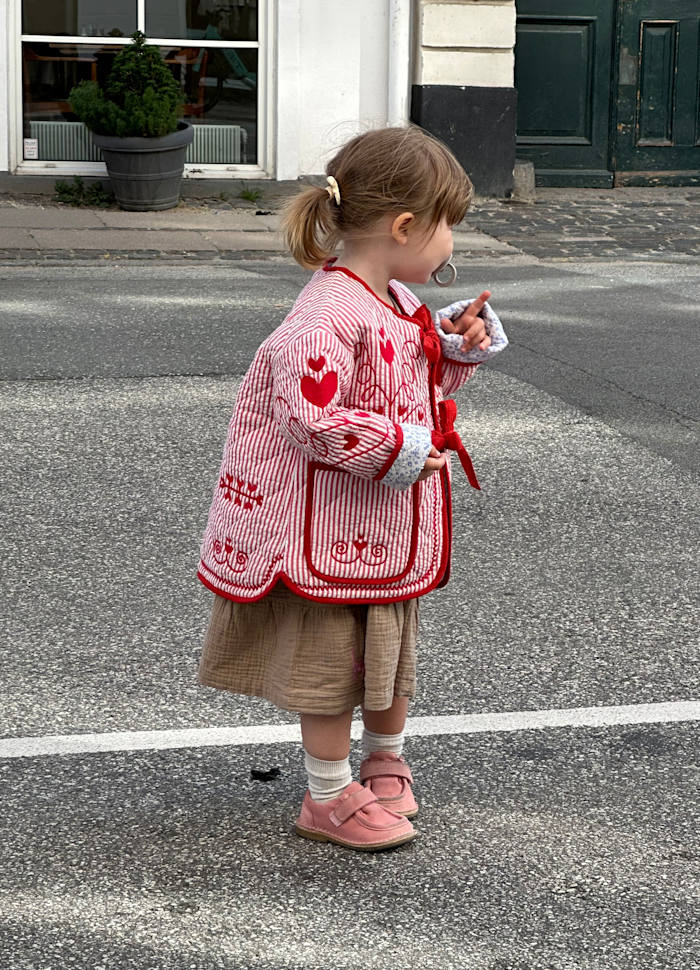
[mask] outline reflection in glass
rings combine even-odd
[[[191,160],[205,164],[251,164],[257,162],[257,49],[209,48],[187,47],[172,49],[162,48],[163,56],[180,81],[185,95],[184,119],[202,130],[196,130]]]
[[[148,36],[167,38],[186,38],[192,40],[240,40],[253,41],[257,39],[257,23],[258,5],[257,0],[146,0],[146,32]]]
[[[177,47],[161,49],[164,59],[182,85],[184,97],[183,118],[196,126],[195,140],[186,161],[203,164],[254,164],[257,159],[257,49]],[[40,159],[88,161],[95,158],[90,140],[69,107],[68,96],[71,88],[82,80],[95,80],[104,83],[120,47],[82,44],[24,42],[23,49],[24,138],[37,138]]]
[[[50,0],[23,0],[22,5],[23,20],[22,31],[26,34],[90,36],[129,36],[136,30],[137,0]]]
[[[68,100],[71,88],[83,80],[105,81],[120,46],[99,46],[59,42],[52,43],[25,42],[22,46],[23,136],[37,141],[37,157],[41,160],[64,161],[100,161],[102,156],[94,147],[87,131],[72,112]]]
[[[107,47],[59,42],[51,43],[25,42],[23,46],[22,73],[25,122],[29,119],[42,120],[75,119],[68,103],[68,95],[73,86],[84,80],[93,80],[104,83],[120,46]]]

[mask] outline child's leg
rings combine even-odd
[[[414,838],[415,832],[409,821],[383,807],[375,794],[351,779],[349,760],[350,740],[350,727],[353,711],[334,716],[301,714],[301,724],[309,786],[296,825],[296,832],[304,837],[324,842],[328,841],[359,850],[379,850],[402,844]]]
[[[350,727],[353,711],[351,709],[338,715],[301,714],[301,726],[309,791],[313,800],[319,802],[327,802],[337,797],[352,781],[349,759],[350,743]]]
[[[363,751],[363,758],[367,758],[373,751],[388,751],[400,756],[403,749],[404,730],[409,701],[408,697],[394,697],[393,704],[387,709],[378,711],[362,709],[364,726],[362,743]]]
[[[305,751],[314,757],[326,760],[340,760],[349,756],[350,746],[350,727],[353,711],[352,709],[337,715],[300,714],[303,743]]]
[[[402,757],[405,724],[408,706],[408,697],[395,697],[390,708],[382,711],[363,710],[364,729],[362,738],[363,760],[360,772],[360,781],[375,794],[382,805],[411,819],[418,813],[418,806],[411,789],[412,777],[408,766]]]

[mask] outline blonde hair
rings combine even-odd
[[[381,216],[409,211],[415,215],[417,227],[433,231],[444,218],[450,226],[463,220],[472,198],[473,187],[466,173],[446,146],[416,126],[373,130],[357,136],[340,149],[327,166],[326,173],[337,181],[341,200],[339,205],[325,186],[310,187],[301,192],[285,206],[281,227],[288,247],[295,260],[306,268],[318,268],[332,256],[340,240],[345,236],[369,231]]]

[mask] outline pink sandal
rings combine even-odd
[[[412,840],[417,835],[412,825],[405,817],[383,807],[371,791],[356,782],[351,782],[337,798],[324,803],[313,801],[307,790],[295,828],[299,836],[323,842],[330,842],[357,850],[376,851],[391,848]]]
[[[360,781],[377,796],[380,805],[408,819],[415,817],[418,813],[418,806],[411,788],[413,780],[411,772],[404,758],[390,752],[376,751],[362,762],[360,770]]]

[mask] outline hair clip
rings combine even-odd
[[[449,287],[456,281],[457,275],[457,271],[454,265],[451,261],[452,257],[450,257],[431,274],[433,280],[439,287]],[[447,270],[449,275],[449,279],[440,280],[439,275],[443,270]]]
[[[339,187],[337,182],[333,176],[327,176],[328,185],[326,188],[330,198],[334,198],[336,203],[339,207],[341,200]]]

